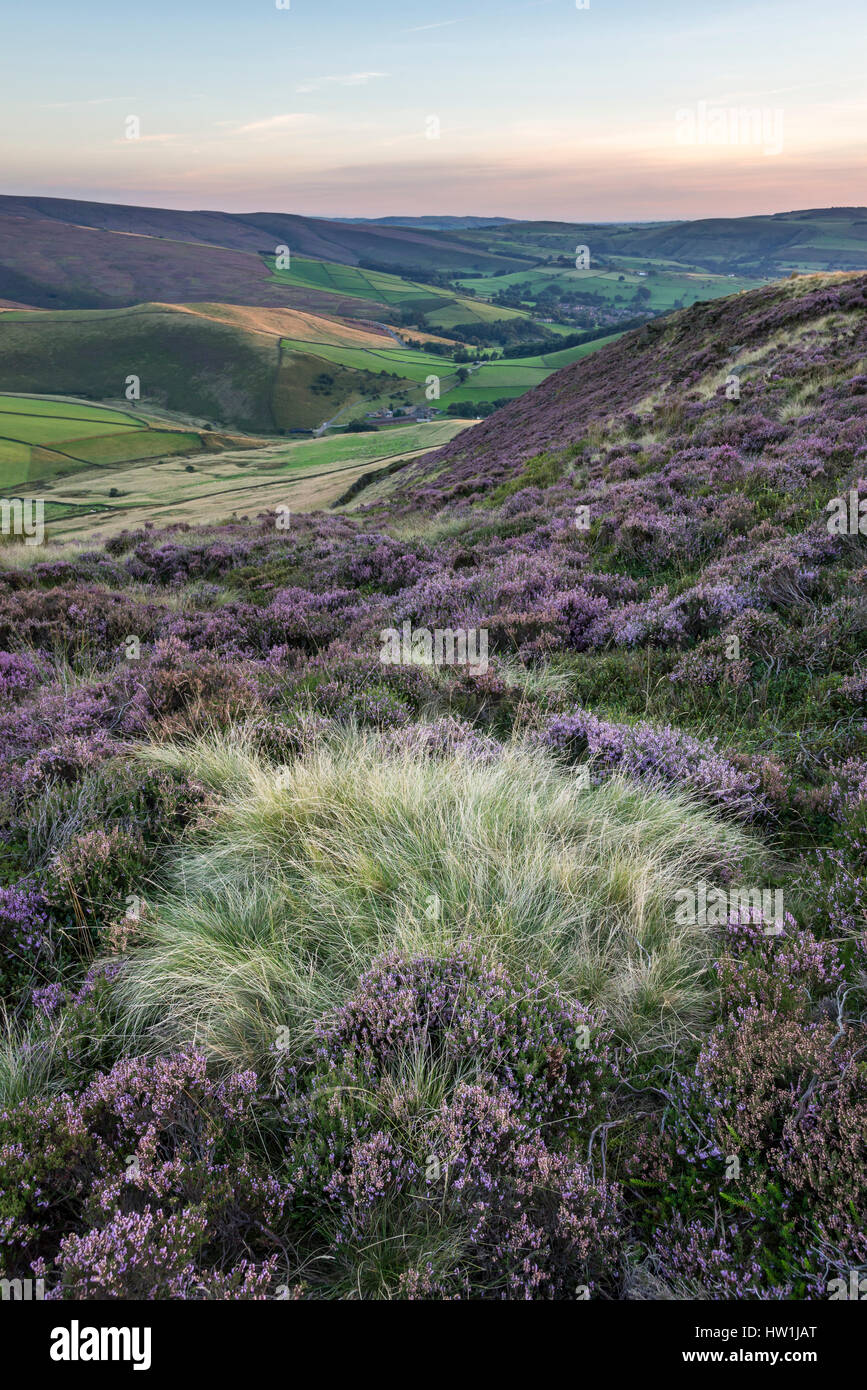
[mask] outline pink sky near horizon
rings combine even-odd
[[[377,0],[373,9],[351,0],[295,0],[282,12],[269,0],[256,2],[145,0],[120,16],[109,0],[85,0],[88,25],[61,0],[43,0],[39,7],[0,0],[15,12],[8,30],[14,57],[0,89],[0,192],[234,211],[274,210],[323,216],[470,215],[605,221],[740,216],[811,207],[867,204],[867,35],[862,0],[731,0],[725,8],[697,8],[693,0],[594,0],[580,12],[572,0],[443,0]],[[681,114],[755,111],[781,135],[768,150],[758,138],[682,144]],[[125,123],[133,114],[140,119],[140,139],[126,139]],[[439,121],[438,138],[428,139],[431,117]]]

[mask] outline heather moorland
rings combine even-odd
[[[825,1299],[867,1263],[867,663],[867,274],[803,275],[653,319],[328,511],[120,532],[101,545],[7,542],[0,552],[0,1276],[44,1279],[47,1299]]]

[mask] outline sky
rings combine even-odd
[[[741,0],[710,5],[691,0],[555,0],[163,0],[0,1],[0,192],[162,206],[363,217],[438,214],[609,221],[745,215],[811,207],[867,204],[867,29],[863,0]]]

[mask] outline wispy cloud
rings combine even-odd
[[[317,78],[296,88],[296,92],[300,94],[315,92],[328,85],[351,87],[366,85],[375,80],[386,78],[389,74],[376,71],[366,71],[341,75],[330,75]]]
[[[121,97],[107,97],[88,99],[76,99],[65,101],[42,103],[38,104],[40,108],[45,110],[54,109],[65,109],[98,106],[123,102],[128,104],[139,99],[134,97],[125,96]]]
[[[236,134],[247,134],[283,130],[303,123],[309,120],[309,116],[305,113],[284,113],[240,126],[236,130]]]
[[[128,137],[124,136],[113,141],[115,145],[126,146],[144,144],[166,144],[181,139],[181,135],[177,133],[160,133],[156,134],[140,134]]]
[[[454,19],[427,24],[406,29],[401,32],[408,33],[417,33],[447,27],[466,22],[468,17]]]

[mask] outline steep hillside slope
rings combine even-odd
[[[0,379],[7,390],[85,397],[94,400],[123,400],[129,374],[139,378],[142,402],[201,419],[261,432],[275,429],[272,402],[280,340],[163,304],[143,304],[127,310],[0,314]]]
[[[867,275],[809,275],[723,300],[698,305],[637,329],[585,360],[564,368],[519,400],[507,406],[400,480],[407,497],[420,489],[422,475],[439,475],[456,496],[483,495],[503,482],[517,477],[530,459],[542,452],[583,451],[588,430],[594,443],[624,441],[629,452],[641,452],[637,440],[651,441],[680,420],[687,434],[722,441],[749,434],[749,422],[757,412],[787,413],[783,433],[809,428],[810,383],[820,375],[833,383],[848,370],[857,376],[867,304]],[[726,400],[723,388],[729,375],[738,377],[739,399]],[[802,414],[795,409],[798,400],[805,400]],[[435,492],[424,502],[436,505]],[[821,350],[821,373],[815,359]]]

